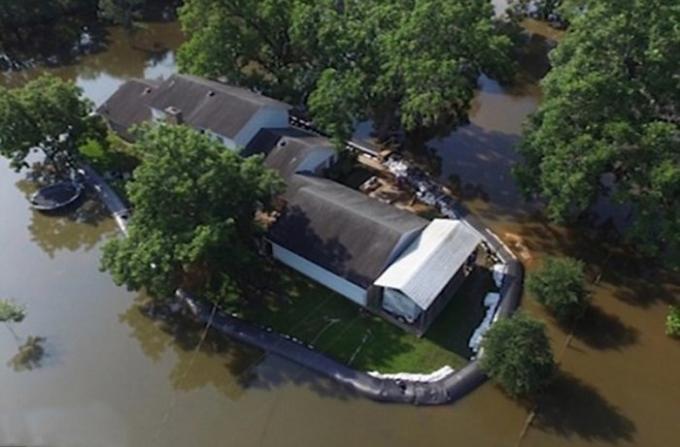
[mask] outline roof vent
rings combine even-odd
[[[152,90],[150,87],[146,87],[143,92],[143,95],[151,94]]]
[[[213,97],[215,94],[215,92],[211,90],[209,92],[208,90],[207,96],[209,97]]]
[[[287,140],[285,139],[281,139],[283,140],[279,141],[278,146],[281,147],[285,147],[287,144]]]
[[[176,125],[183,124],[183,117],[181,109],[173,106],[170,106],[165,109],[166,119],[167,122]]]

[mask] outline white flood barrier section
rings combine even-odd
[[[491,326],[500,300],[500,293],[488,293],[484,299],[484,305],[487,309],[486,314],[479,327],[474,332],[469,341],[468,345],[473,352],[478,353],[480,348],[483,337]]]
[[[492,270],[493,279],[496,286],[499,290],[503,285],[504,279],[507,272],[507,265],[500,263],[493,265]]]
[[[385,373],[385,374],[375,371],[368,372],[369,375],[377,378],[398,380],[427,383],[430,382],[436,382],[454,373],[454,369],[447,365],[446,365],[441,368],[428,374],[406,373]]]

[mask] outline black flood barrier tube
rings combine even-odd
[[[176,294],[191,310],[197,319],[206,323],[212,319],[212,326],[222,333],[241,342],[280,356],[345,385],[361,395],[379,402],[404,403],[419,405],[439,405],[453,402],[469,393],[485,381],[486,377],[479,364],[479,358],[473,360],[464,367],[440,379],[427,382],[377,377],[354,369],[288,337],[219,311],[214,314],[210,305],[191,297],[179,289]],[[501,260],[507,267],[500,293],[501,297],[496,319],[509,317],[518,306],[522,290],[523,266],[497,237],[474,216],[458,204],[458,212],[461,220],[465,221],[482,234],[485,240],[496,252]],[[127,220],[129,216],[127,205],[95,170],[84,164],[83,173],[114,217],[123,234],[127,236]]]
[[[378,401],[405,403],[423,403],[427,404],[444,403],[449,400],[446,391],[442,387],[429,384],[380,378],[353,369],[303,344],[278,333],[254,325],[239,318],[218,311],[213,314],[211,305],[193,298],[181,290],[176,294],[189,308],[197,319],[206,324],[212,320],[211,326],[222,333],[241,342],[280,356],[345,385],[362,395]]]
[[[345,385],[364,396],[380,402],[405,403],[420,405],[439,405],[452,402],[471,392],[487,378],[475,359],[461,369],[435,381],[426,382],[377,377],[354,369],[327,356],[300,342],[265,328],[259,327],[241,319],[218,311],[213,314],[211,306],[190,296],[186,292],[178,290],[177,295],[189,308],[197,319],[206,324],[212,320],[212,327],[224,334],[241,342],[280,356]],[[498,317],[508,316],[516,307],[519,295],[521,276],[521,264],[515,260],[508,267],[504,290],[504,299],[498,310]]]

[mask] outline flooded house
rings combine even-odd
[[[282,198],[285,206],[267,233],[265,246],[272,257],[361,306],[418,335],[423,335],[452,297],[469,272],[482,237],[476,230],[461,221],[445,219],[428,220],[375,199],[323,176],[324,171],[335,162],[337,153],[329,139],[289,125],[289,105],[247,90],[192,76],[175,75],[161,82],[132,80],[124,84],[97,110],[113,130],[130,141],[129,127],[147,120],[188,125],[214,138],[244,156],[262,154],[266,166],[279,172],[288,186]]]

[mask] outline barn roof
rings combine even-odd
[[[465,223],[457,220],[441,219],[434,219],[384,272],[374,283],[379,286],[398,289],[412,299],[421,309],[426,310],[448,283],[454,274],[464,265],[470,254],[474,252],[482,240],[482,236],[475,230]]]
[[[299,174],[295,174],[289,180],[286,194],[287,206],[276,222],[270,229],[270,239],[279,245],[364,288],[368,288],[387,266],[399,253],[401,238],[425,228],[429,221],[413,214],[383,203],[328,179]]]
[[[265,154],[264,165],[277,171],[286,180],[296,173],[297,169],[307,156],[321,148],[328,150],[333,150],[330,141],[323,137],[296,128],[265,128],[258,132],[245,149],[241,153],[244,157],[256,154]]]
[[[129,133],[129,128],[150,119],[151,115],[148,107],[150,98],[154,90],[158,88],[159,82],[146,80],[132,79],[123,84],[98,108],[97,113],[107,121],[112,129],[122,137],[128,140],[132,140],[132,136]]]
[[[149,106],[162,111],[169,107],[174,107],[181,110],[184,121],[194,127],[206,129],[233,139],[239,132],[260,109],[267,107],[272,107],[287,110],[291,107],[282,102],[269,98],[247,89],[231,86],[218,82],[188,75],[176,74],[161,83],[151,96]]]

